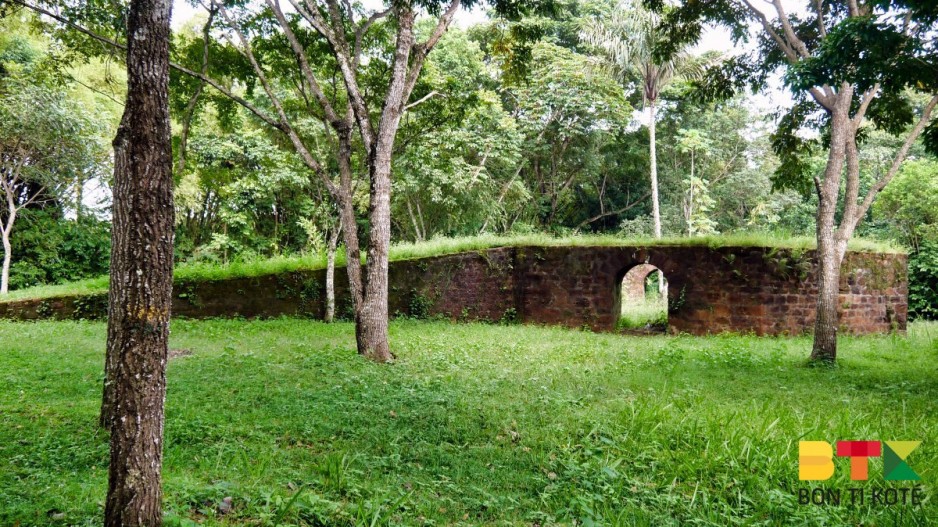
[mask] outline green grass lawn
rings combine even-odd
[[[843,338],[838,368],[806,368],[809,338],[701,337],[630,337],[535,327],[400,321],[391,324],[392,347],[400,359],[393,365],[375,365],[355,356],[352,325],[281,319],[269,321],[174,321],[172,346],[193,352],[170,361],[164,472],[165,508],[169,525],[411,525],[938,525],[934,483],[938,474],[938,324],[912,324],[908,336]],[[23,323],[0,322],[0,525],[100,525],[106,485],[107,437],[96,428],[105,332],[103,323],[61,322]],[[925,443],[908,458],[927,497],[921,506],[803,506],[796,502],[798,440],[921,439]],[[837,459],[837,474],[824,487],[909,487],[911,482],[883,482],[881,459],[871,460],[870,481],[850,483],[846,459]],[[234,511],[225,517],[214,516],[214,503],[232,496]]]

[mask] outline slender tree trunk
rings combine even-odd
[[[75,190],[76,196],[75,202],[76,222],[79,223],[81,222],[83,214],[83,198],[84,192],[83,192],[85,180],[80,176],[76,178]]]
[[[161,526],[161,477],[167,349],[171,306],[174,216],[170,119],[168,103],[169,47],[171,0],[132,0],[128,15],[127,58],[128,88],[124,114],[114,142],[115,158],[113,222],[105,389],[101,419],[109,428],[111,440],[109,474],[104,523],[105,527]]]
[[[361,307],[357,315],[356,334],[359,353],[377,362],[388,362],[393,359],[388,340],[388,264],[390,240],[390,224],[391,170],[395,138],[408,96],[407,77],[409,69],[410,54],[414,44],[414,29],[415,13],[410,5],[396,7],[399,27],[390,81],[373,148],[369,156],[370,195],[369,212],[370,228],[365,287]]]
[[[652,201],[652,206],[654,229],[654,238],[661,238],[662,234],[660,215],[658,180],[656,152],[656,100],[650,99],[648,104],[649,112],[649,138],[650,160],[650,170]]]
[[[0,274],[0,294],[5,295],[9,292],[9,279],[12,256],[12,248],[10,240],[10,233],[12,226],[12,221],[8,221],[10,227],[6,228],[0,229],[0,235],[2,235],[2,244],[4,253],[2,267],[2,274]]]
[[[0,226],[0,239],[2,239],[3,255],[2,271],[0,271],[0,295],[4,295],[8,294],[9,288],[9,277],[12,258],[12,247],[10,238],[16,218],[18,210],[14,196],[13,188],[16,179],[15,175],[12,181],[6,179],[0,180],[0,186],[2,186],[6,198],[8,214],[5,224]]]
[[[416,242],[423,241],[423,235],[421,231],[420,226],[414,213],[409,195],[406,200],[407,208],[408,212],[414,231],[414,237]]]
[[[329,323],[334,322],[335,310],[335,290],[334,286],[335,264],[335,260],[339,236],[342,229],[342,225],[341,221],[330,234],[327,250],[326,287],[326,306],[324,320]]]
[[[346,267],[353,309],[356,314],[356,320],[362,302],[363,286],[361,267],[361,258],[356,216],[353,203],[353,172],[351,163],[352,147],[352,129],[351,124],[347,129],[338,131],[338,141],[339,145],[337,158],[340,176],[339,196],[335,197],[339,212],[339,218],[346,250]]]

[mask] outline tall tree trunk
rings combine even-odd
[[[654,238],[661,238],[662,234],[660,215],[659,196],[657,167],[656,150],[656,102],[653,98],[648,101],[649,115],[649,138],[650,160],[651,193],[654,230]]]
[[[410,5],[397,6],[398,29],[396,46],[390,81],[373,148],[369,156],[370,195],[369,212],[370,225],[366,275],[362,305],[356,316],[356,334],[359,353],[377,362],[388,362],[393,359],[388,340],[388,264],[390,240],[390,224],[391,170],[395,138],[410,90],[407,86],[410,54],[414,44],[414,29],[415,13]]]
[[[339,236],[342,229],[341,221],[330,234],[327,250],[326,287],[326,306],[324,320],[329,323],[333,322],[335,314],[335,289],[334,285],[335,265],[335,260]]]
[[[846,155],[848,136],[851,132],[849,111],[852,94],[847,87],[842,93],[831,115],[831,131],[829,155],[822,182],[816,181],[819,202],[817,211],[816,226],[818,269],[818,293],[813,347],[811,359],[815,361],[834,362],[836,357],[839,320],[837,307],[839,290],[840,266],[846,246],[846,241],[841,242],[837,237],[836,226],[836,214],[842,176]]]
[[[174,220],[171,137],[168,95],[171,0],[132,0],[128,13],[127,96],[124,114],[114,142],[115,158],[111,264],[105,388],[101,420],[108,426],[111,439],[109,476],[104,525],[108,527],[161,526],[161,477],[167,349],[171,306]]]
[[[347,129],[338,131],[338,141],[339,145],[337,158],[340,176],[339,196],[335,196],[339,213],[339,219],[346,250],[346,268],[354,313],[358,313],[362,302],[363,288],[361,266],[361,258],[357,224],[353,201],[353,183],[354,175],[351,163],[353,132],[350,124]],[[352,118],[347,118],[350,123]]]

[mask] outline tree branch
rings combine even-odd
[[[306,165],[315,173],[319,175],[325,186],[337,201],[340,199],[340,193],[320,163],[314,158],[290,123],[282,104],[274,92],[263,69],[257,60],[245,35],[233,22],[226,9],[220,6],[220,13],[237,36],[242,44],[242,51],[250,62],[272,104],[278,113],[281,130],[285,132],[299,155]]]
[[[897,152],[889,169],[885,175],[876,182],[868,192],[857,212],[857,219],[862,218],[868,210],[876,196],[897,174],[911,147],[918,138],[930,120],[932,112],[938,103],[938,94],[935,94],[929,102],[925,106],[921,117],[910,132],[903,144]]]
[[[423,43],[414,46],[413,57],[413,62],[408,73],[405,88],[405,95],[403,101],[405,104],[411,93],[416,83],[426,58],[445,33],[447,30],[460,6],[462,0],[452,0],[445,12],[441,16],[429,38]]]
[[[404,106],[404,110],[406,111],[411,109],[435,96],[442,95],[435,90],[433,90],[426,95],[419,99],[415,101]]]
[[[364,35],[376,21],[387,16],[391,13],[392,8],[390,7],[382,11],[376,11],[355,30],[355,40],[353,56],[353,63],[356,69],[359,65],[360,61],[362,40]]]
[[[314,6],[309,9],[304,8],[297,0],[289,0],[292,6],[326,39],[339,66],[354,113],[356,122],[358,123],[365,150],[370,152],[373,147],[375,135],[366,103],[358,84],[356,74],[357,68],[349,56],[348,46],[344,36],[333,30]],[[337,23],[342,23],[340,19]]]
[[[796,41],[801,46],[799,50],[803,53],[805,57],[809,55],[803,43],[795,34],[779,2],[776,9],[780,13],[783,29],[795,42],[789,42],[773,28],[767,17],[748,0],[741,0],[749,12],[753,14],[761,24],[770,37],[774,40],[791,64],[797,63],[800,59],[799,54],[794,47]],[[830,112],[833,108],[833,104],[831,100],[834,94],[831,88],[825,85],[822,90],[816,87],[810,88],[809,92],[816,101],[824,108]],[[779,0],[772,0],[774,5]]]
[[[869,89],[862,95],[861,102],[853,119],[853,124],[855,127],[859,127],[871,102],[875,96],[881,85],[877,82],[874,86]]]
[[[577,227],[578,230],[602,218],[623,213],[633,208],[641,203],[650,196],[650,191],[639,198],[634,202],[627,205],[621,208],[599,214],[580,223]]]
[[[201,80],[246,109],[270,126],[282,130],[278,122],[243,98],[236,95],[218,81],[175,63],[170,62],[170,67],[182,73]],[[11,2],[38,13],[49,17],[97,41],[122,51],[126,52],[126,45],[105,37],[79,25],[66,18],[45,9],[17,0],[8,0]]]
[[[779,19],[788,40],[795,50],[799,53],[802,58],[806,58],[810,56],[810,53],[804,43],[797,35],[782,5],[781,0],[773,0],[773,4],[779,17]]]
[[[303,75],[310,90],[324,111],[326,118],[333,127],[342,127],[346,125],[338,116],[330,102],[324,93],[313,72],[309,62],[307,54],[294,33],[282,11],[279,0],[266,0],[268,5],[272,10],[284,33],[296,57]]]

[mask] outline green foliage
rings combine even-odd
[[[62,220],[57,213],[41,210],[24,210],[12,240],[15,259],[11,269],[11,289],[19,289],[45,284],[56,284],[100,276],[107,273],[109,268],[110,240],[109,223],[93,218],[85,218],[80,221]]]
[[[663,331],[667,329],[668,314],[667,299],[662,297],[655,291],[653,295],[649,295],[643,299],[631,301],[623,298],[622,311],[615,327],[620,330],[642,330]]]
[[[305,249],[309,240],[309,224],[305,223],[317,207],[309,194],[309,177],[294,156],[278,147],[261,131],[248,129],[228,134],[211,133],[218,128],[207,126],[190,140],[188,168],[177,184],[175,195],[177,214],[177,260],[228,262],[237,259],[249,260],[258,256],[268,256]]]
[[[892,234],[913,248],[926,241],[938,241],[938,163],[934,160],[925,159],[906,162],[893,181],[883,190],[874,206],[875,217],[888,220],[896,232]]]
[[[418,290],[414,289],[410,292],[408,306],[408,317],[418,320],[424,320],[428,318],[434,303],[432,299]]]
[[[710,183],[705,179],[698,177],[689,177],[685,182],[686,187],[685,194],[685,221],[687,225],[688,236],[707,235],[715,234],[717,223],[710,217],[715,201],[710,195]]]
[[[636,182],[643,180],[641,173],[623,171],[617,166],[623,153],[616,143],[628,122],[632,109],[612,76],[600,67],[598,61],[589,57],[543,41],[534,47],[529,83],[515,90],[519,126],[525,137],[523,148],[527,159],[520,174],[536,199],[532,222],[542,228],[561,230],[561,226],[582,227],[589,223],[589,216],[599,210],[616,209],[625,206]]]
[[[935,324],[913,323],[908,336],[842,337],[838,368],[803,368],[808,338],[769,339],[746,336],[688,337],[627,337],[550,328],[399,321],[391,324],[392,346],[398,357],[392,371],[360,359],[354,351],[354,326],[282,319],[269,321],[174,321],[171,347],[193,352],[169,361],[164,454],[164,507],[167,525],[349,526],[374,525],[631,525],[793,525],[926,525],[938,522],[938,504],[928,499],[917,509],[873,506],[814,507],[797,505],[797,440],[804,437],[832,442],[841,438],[925,438],[938,424],[935,412]],[[0,525],[54,525],[47,511],[62,511],[65,525],[98,524],[106,485],[108,441],[97,429],[105,325],[100,322],[0,323],[0,377],[16,388],[0,392]],[[923,449],[912,454],[910,465],[925,477],[938,471],[938,460]],[[849,489],[849,460],[839,458],[831,487]],[[219,516],[217,506],[225,496],[233,497],[231,514]],[[870,463],[871,483],[881,476],[881,464]]]
[[[930,240],[921,245],[918,249],[910,254],[908,262],[909,288],[909,318],[914,319],[921,319],[934,320],[938,319],[938,241]]]
[[[0,78],[0,147],[6,154],[2,161],[3,175],[13,185],[31,185],[44,190],[22,191],[22,206],[30,198],[41,193],[49,197],[59,197],[66,185],[94,173],[101,153],[101,144],[95,140],[96,126],[92,116],[67,98],[67,94],[54,86],[34,82],[34,78],[21,74]]]
[[[477,43],[470,41],[464,32],[452,29],[443,39],[428,60],[414,99],[428,98],[409,113],[400,133],[400,140],[408,146],[394,162],[393,215],[402,238],[419,240],[441,235],[452,236],[478,233],[484,224],[502,228],[510,212],[524,206],[531,194],[515,176],[521,159],[521,134],[518,124],[504,108],[499,96],[488,86],[493,84]]]

